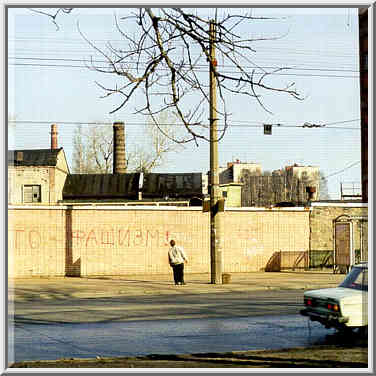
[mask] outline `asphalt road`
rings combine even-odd
[[[43,359],[59,359],[63,357],[93,357],[135,355],[157,353],[181,354],[190,352],[227,351],[304,346],[314,344],[325,344],[325,338],[329,332],[318,324],[311,324],[309,329],[306,318],[299,316],[304,290],[337,286],[344,276],[327,273],[293,273],[252,273],[233,275],[230,285],[210,285],[207,275],[188,276],[189,285],[176,287],[171,283],[171,276],[163,276],[127,278],[76,278],[29,279],[12,281],[9,287],[9,342],[10,360]]]
[[[24,301],[16,301],[14,305],[15,312],[14,319],[16,323],[34,324],[39,323],[75,323],[132,321],[207,318],[244,317],[266,315],[278,315],[297,314],[302,307],[303,295],[303,290],[258,290],[260,291],[211,293],[203,294],[190,294],[187,290],[186,294],[168,295],[100,297],[94,298],[75,298],[69,297],[62,299],[55,299]]]
[[[302,306],[303,290],[257,290],[259,291],[207,294],[191,294],[89,298],[48,299],[35,305],[36,301],[16,301],[15,306],[14,326],[10,331],[10,343],[9,348],[14,350],[10,357],[15,361],[52,359],[133,356],[153,354],[184,354],[189,353],[239,351],[258,349],[277,349],[326,343],[326,335],[332,333],[318,324],[310,323],[298,313]]]
[[[266,349],[277,349],[326,344],[326,335],[332,333],[318,324],[312,324],[309,329],[306,318],[295,315],[273,315],[269,316],[195,319],[102,322],[80,323],[65,323],[35,324],[17,323],[12,333],[10,347],[14,349],[13,359],[18,362],[28,360],[50,360],[66,358],[96,358],[134,356],[157,354],[179,354],[239,351]]]

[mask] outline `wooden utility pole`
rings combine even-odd
[[[216,79],[215,74],[217,63],[215,56],[215,40],[216,36],[215,23],[212,19],[210,22],[210,59],[209,63],[210,67],[210,178],[209,182],[210,204],[210,246],[211,268],[211,284],[222,284],[222,232],[220,220],[221,220],[221,211],[223,211],[223,206],[220,202],[219,177],[218,170],[218,144],[217,121]]]

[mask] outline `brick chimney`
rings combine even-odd
[[[22,162],[23,160],[23,152],[21,151],[16,151],[16,161],[18,162]]]
[[[52,124],[51,127],[51,149],[58,149],[58,145],[57,134],[58,134],[57,130],[57,126],[56,124]]]
[[[125,146],[125,129],[124,122],[114,122],[113,125],[113,152],[114,150],[113,159],[113,174],[126,173],[126,169]]]

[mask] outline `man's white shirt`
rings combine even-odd
[[[179,264],[184,263],[185,259],[186,261],[187,259],[186,255],[182,247],[176,246],[170,248],[169,253],[170,260],[172,264]]]

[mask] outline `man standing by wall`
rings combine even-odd
[[[184,251],[182,247],[176,246],[175,240],[171,240],[170,242],[170,246],[171,246],[168,253],[169,263],[170,265],[173,269],[173,273],[175,285],[185,285],[184,278],[184,263],[189,261],[188,260]]]

